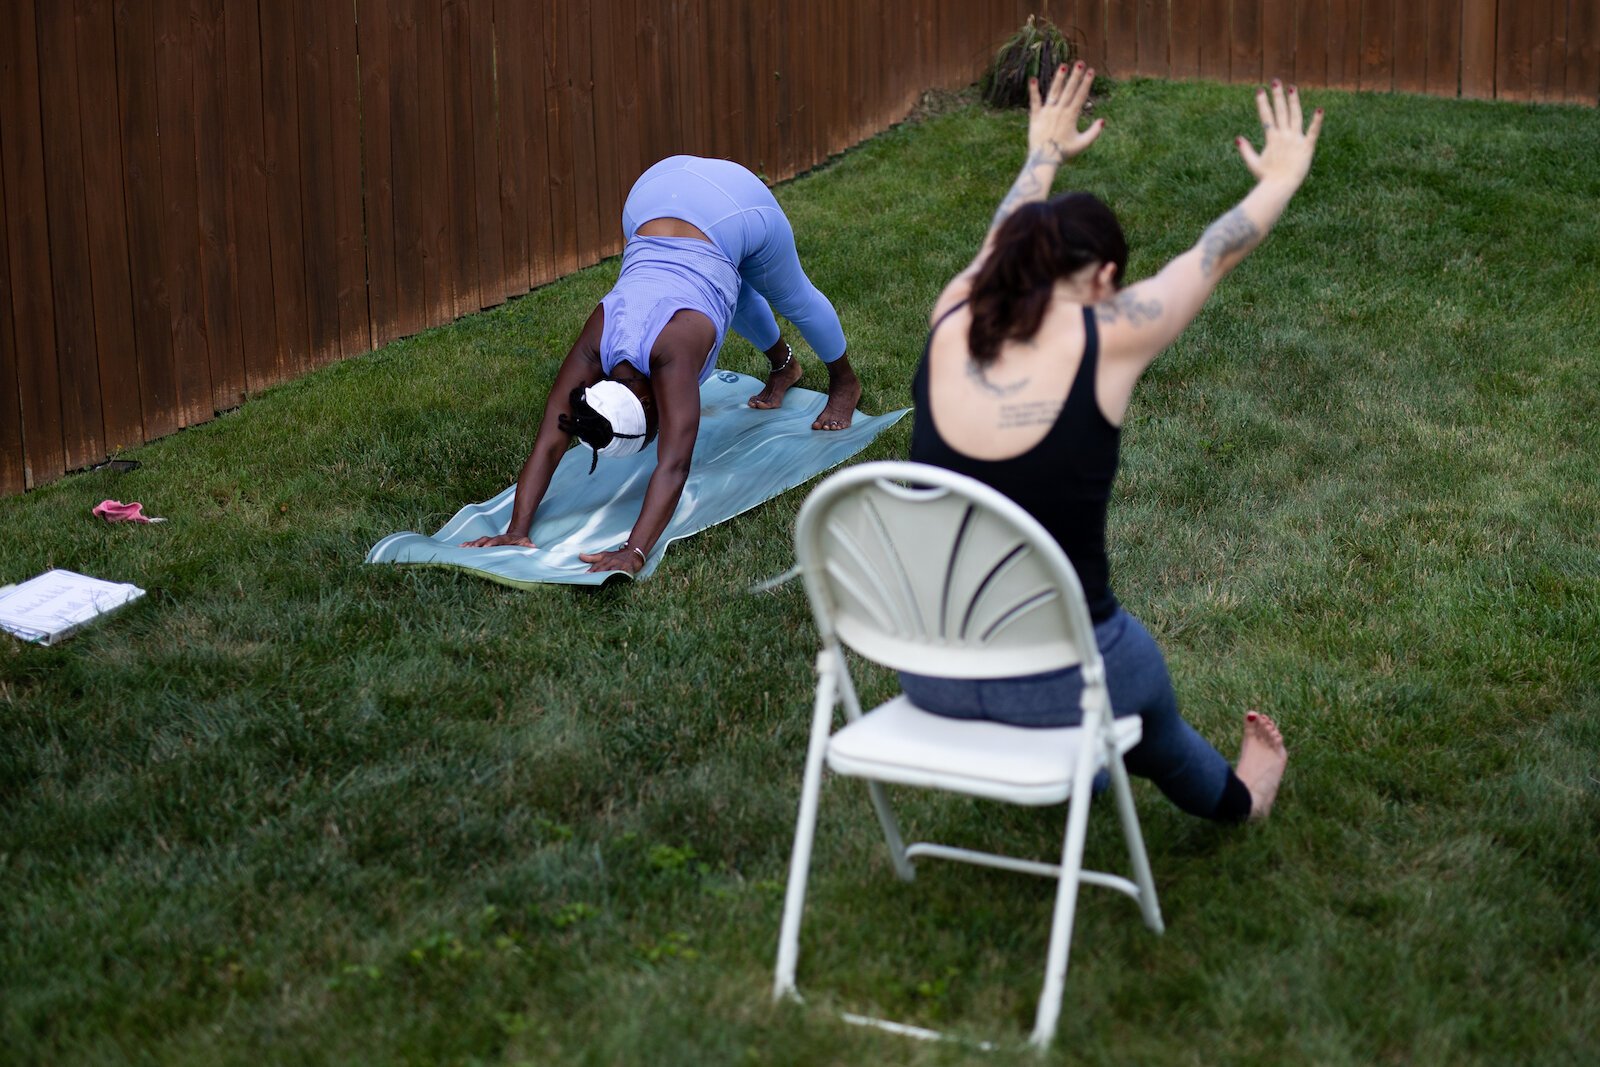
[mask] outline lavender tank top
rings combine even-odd
[[[604,324],[600,347],[601,367],[607,375],[624,359],[649,376],[649,354],[662,328],[678,310],[691,309],[705,314],[715,326],[716,338],[698,380],[704,382],[712,373],[738,298],[741,282],[737,267],[713,244],[693,238],[634,236],[627,243],[617,284],[602,300]]]

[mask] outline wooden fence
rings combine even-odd
[[[1533,101],[1600,104],[1600,0],[1051,0],[1050,16],[1061,25],[1077,27],[1086,57],[1112,76],[1138,75],[1255,83],[1278,75],[1307,86]]]
[[[1595,103],[1600,89],[1600,0],[584,0],[0,0],[0,493],[14,493],[223,411],[264,387],[519,294],[619,250],[619,207],[633,176],[675,151],[735,157],[775,181],[794,175],[901,119],[924,89],[971,83],[1004,36],[1034,9],[1079,32],[1088,57],[1110,74],[1255,81],[1279,72],[1309,84]]]

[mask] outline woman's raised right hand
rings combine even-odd
[[[1256,90],[1256,102],[1265,137],[1264,147],[1258,152],[1246,137],[1237,138],[1238,148],[1246,166],[1259,182],[1283,182],[1292,190],[1302,183],[1309,170],[1323,119],[1323,109],[1317,108],[1308,127],[1304,122],[1300,97],[1293,84],[1286,89],[1280,80],[1274,78],[1270,92],[1264,88]]]
[[[1046,162],[1060,164],[1084,151],[1098,138],[1105,124],[1102,118],[1080,132],[1078,122],[1089,95],[1095,72],[1079,62],[1073,66],[1070,76],[1066,76],[1066,66],[1061,67],[1052,81],[1046,98],[1041,100],[1037,79],[1029,81],[1030,110],[1029,129],[1029,151],[1030,161],[1041,154]]]

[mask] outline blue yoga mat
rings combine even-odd
[[[590,573],[577,554],[616,547],[627,538],[639,513],[650,476],[657,465],[654,442],[633,457],[601,460],[592,476],[588,473],[591,454],[587,448],[574,448],[562,456],[529,535],[537,547],[460,548],[460,542],[504,532],[512,510],[515,485],[483,503],[467,505],[431,537],[412,532],[393,533],[376,543],[365,558],[368,563],[424,564],[456,568],[504,584],[524,588],[546,583],[597,585],[621,572]],[[851,458],[907,413],[905,408],[875,417],[856,413],[851,427],[842,431],[814,431],[809,427],[826,402],[824,393],[792,388],[776,412],[750,409],[746,401],[764,386],[757,378],[720,370],[701,385],[701,419],[691,470],[677,509],[637,577],[651,577],[669,544],[735,516]]]

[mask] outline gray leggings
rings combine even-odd
[[[1181,717],[1164,658],[1157,644],[1138,619],[1119,607],[1115,614],[1094,628],[1106,671],[1114,716],[1139,715],[1142,720],[1142,740],[1124,758],[1129,773],[1151,780],[1182,811],[1205,818],[1234,822],[1248,815],[1251,797],[1225,758]],[[1070,726],[1079,724],[1082,683],[1078,668],[995,680],[944,679],[901,673],[902,689],[919,708],[947,717],[988,720],[1035,728]]]

